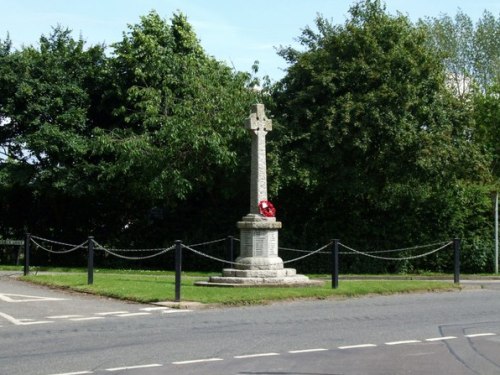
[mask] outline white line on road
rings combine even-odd
[[[56,374],[50,374],[53,375],[80,375],[89,374],[93,374],[93,372],[91,371],[81,371],[77,372],[62,373]]]
[[[147,312],[154,311],[164,310],[168,310],[171,308],[165,307],[150,307],[146,308],[142,308],[138,310],[145,311],[149,311]]]
[[[95,313],[95,315],[99,315],[104,316],[111,315],[126,314],[130,312],[128,311],[114,311],[110,312],[105,312]]]
[[[149,364],[145,365],[128,366],[105,369],[105,371],[112,372],[145,368],[162,367],[164,364]],[[172,362],[173,365],[183,365],[219,361],[225,360],[221,358],[206,358],[204,359],[200,359]],[[264,353],[234,356],[235,359],[255,358],[271,356],[279,356],[281,353],[270,352],[272,353]],[[287,352],[291,354],[306,353],[325,351],[331,350],[324,348],[311,348],[313,349],[292,350]],[[378,346],[374,344],[361,344],[359,345],[341,346],[337,349],[350,349],[376,347]],[[423,342],[419,340],[404,340],[402,341],[386,342],[385,345],[397,345],[417,343]],[[478,333],[465,335],[463,336],[469,338],[492,336],[497,336],[497,333]],[[78,372],[74,372],[51,374],[52,375],[78,375],[93,374],[93,371],[80,371]],[[455,339],[458,337],[452,336],[447,336],[443,337],[439,337],[426,339],[425,341],[429,342]],[[4,316],[8,320],[13,319],[20,324],[36,324],[40,322],[31,322],[19,323],[20,321],[4,313],[0,313],[0,316]],[[92,318],[82,318],[88,320]]]
[[[30,322],[21,322],[17,325],[31,325],[42,324],[55,323],[52,321],[32,321]]]
[[[83,315],[60,315],[56,316],[48,316],[45,318],[50,319],[61,319],[78,318],[83,317]]]
[[[281,354],[277,353],[271,352],[272,353],[263,353],[246,355],[234,356],[235,359],[256,358],[258,357],[277,356]]]
[[[402,341],[386,342],[385,345],[389,345],[390,346],[395,345],[410,344],[415,343],[419,343],[422,341],[418,340],[404,340]]]
[[[378,345],[372,344],[362,344],[360,345],[342,346],[338,347],[338,349],[351,349],[362,348],[375,347]]]
[[[106,369],[105,371],[111,372],[118,371],[130,370],[135,369],[150,368],[157,367],[161,367],[164,365],[160,364],[146,364],[148,365],[143,365],[129,366],[113,368]]]
[[[34,321],[31,319],[17,319],[7,314],[0,312],[0,317],[2,317],[11,323],[15,325],[31,325],[40,324],[53,323],[53,321]]]
[[[172,362],[172,364],[177,365],[192,364],[197,363],[210,362],[219,361],[223,361],[223,359],[221,358],[209,358],[205,359],[191,360],[186,361],[182,361]]]
[[[64,298],[45,297],[26,295],[14,294],[0,293],[0,300],[4,301],[5,302],[15,303],[26,302],[38,302],[53,301],[57,301],[68,300]]]
[[[133,313],[121,314],[115,316],[122,317],[127,317],[138,316],[147,315],[151,315],[151,313],[147,312],[141,312],[137,313]]]
[[[190,312],[193,310],[185,309],[171,309],[173,310],[168,310],[162,311],[162,314],[172,314],[179,313]]]
[[[470,338],[480,337],[491,336],[496,336],[496,334],[494,333],[479,333],[475,334],[471,334],[465,335],[465,337]]]
[[[447,336],[445,337],[439,337],[426,339],[426,341],[431,342],[437,341],[441,341],[455,339],[458,337],[452,336]]]
[[[298,350],[294,350],[288,351],[288,353],[293,354],[304,353],[317,352],[324,351],[328,351],[328,349],[322,348],[316,348],[314,349],[310,349]]]

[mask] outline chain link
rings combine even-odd
[[[394,252],[398,252],[416,250],[426,248],[428,247],[441,246],[445,244],[449,244],[446,242],[437,242],[439,243],[435,243],[424,245],[419,245],[412,247],[403,248],[387,250],[377,250],[367,251],[364,253],[374,254],[389,253]]]
[[[196,254],[212,260],[214,260],[223,263],[234,265],[239,265],[246,266],[246,264],[234,262],[229,261],[212,256],[204,253],[200,251],[194,249],[190,247],[183,244],[182,243],[182,247]]]
[[[176,246],[172,246],[169,248],[164,248],[160,250],[163,250],[159,252],[151,255],[139,257],[138,255],[137,257],[131,256],[127,256],[116,253],[109,249],[101,248],[100,249],[109,254],[122,259],[131,260],[141,260],[153,258],[166,253],[174,249],[175,247]]]
[[[96,247],[95,249],[98,250],[102,250],[106,251],[106,250],[114,252],[147,252],[162,251],[166,249],[167,248],[159,248],[139,249],[133,249],[113,248],[107,249],[94,240],[92,240]]]
[[[296,249],[292,248],[280,247],[277,249],[281,250],[295,252],[306,253],[310,253],[314,251],[309,250]],[[331,252],[325,252],[321,251],[323,252],[317,252],[320,254],[331,254]]]
[[[70,244],[53,240],[48,239],[40,237],[33,235],[31,235],[30,238],[32,239],[36,239],[40,241],[51,243],[57,245],[69,247],[77,247],[82,245],[80,245]]]
[[[359,251],[352,248],[341,243],[339,243],[339,246],[341,246],[353,252],[354,253],[372,258],[376,259],[385,260],[395,261],[410,260],[416,259],[430,255],[439,251],[445,248],[453,243],[454,242],[449,242],[444,245],[438,248],[423,254],[417,255],[418,256],[402,257],[397,258],[389,257],[384,257],[372,255],[374,253],[368,253]]]
[[[50,249],[47,248],[43,246],[37,242],[31,236],[31,242],[32,242],[40,249],[50,253],[57,254],[65,254],[70,253],[77,250],[81,248],[85,248],[85,245],[89,242],[87,241],[79,245],[72,245],[64,244],[67,246],[74,246],[73,248],[65,250],[57,251]],[[54,240],[53,243],[56,243]],[[61,244],[63,243],[58,243],[59,244],[63,245]]]
[[[191,247],[195,247],[207,245],[213,244],[225,241],[226,239],[227,238],[224,238],[216,240],[200,243],[189,245]]]
[[[191,247],[184,245],[182,245],[182,247],[187,249],[194,253],[207,258],[210,259],[220,262],[229,264],[234,265],[248,266],[248,264],[228,261],[212,256],[191,248]],[[293,259],[287,261],[283,261],[283,264],[285,264],[297,261],[313,255],[323,250],[327,247],[331,245],[331,243],[328,244],[322,247],[303,256]],[[269,266],[277,265],[282,263],[277,263],[275,264],[270,264]]]
[[[332,243],[330,242],[322,247],[305,255],[291,260],[286,261],[282,262],[285,264],[297,261],[308,257],[321,252],[323,250],[329,246],[331,246]]]

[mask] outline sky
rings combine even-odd
[[[276,52],[278,46],[299,46],[296,40],[306,26],[313,26],[318,13],[336,24],[343,24],[348,17],[350,7],[357,1],[351,0],[168,0],[0,0],[0,39],[4,40],[8,32],[15,48],[25,45],[36,45],[40,35],[49,35],[53,27],[59,25],[72,29],[74,38],[81,36],[89,44],[104,43],[108,45],[121,40],[128,24],[138,24],[141,16],[147,15],[152,9],[168,21],[174,13],[179,11],[186,15],[189,23],[193,26],[201,45],[208,54],[240,71],[250,71],[255,60],[259,61],[259,76],[268,75],[274,82],[285,75],[286,63]],[[385,0],[388,13],[395,14],[399,11],[414,21],[426,17],[437,17],[443,14],[455,16],[459,9],[477,21],[486,9],[498,17],[500,13],[500,0]]]

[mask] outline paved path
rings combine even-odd
[[[0,276],[0,312],[16,320],[0,317],[0,373],[7,375],[98,374],[154,375],[163,374],[324,374],[496,374],[500,374],[500,290],[498,283],[485,284],[485,289],[476,288],[459,292],[381,296],[341,300],[282,303],[265,306],[207,310],[171,313],[167,310],[149,309],[158,307],[50,290]]]

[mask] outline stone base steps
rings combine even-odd
[[[325,281],[317,280],[310,280],[307,276],[296,274],[296,269],[268,270],[249,270],[225,269],[223,272],[223,276],[211,276],[208,281],[196,282],[195,285],[202,286],[246,287],[271,286],[316,286],[323,285]]]

